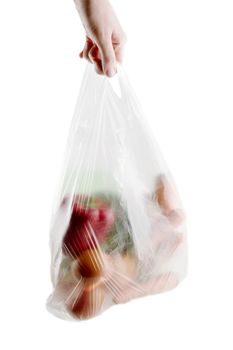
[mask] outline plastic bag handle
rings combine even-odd
[[[105,77],[108,82],[110,92],[113,98],[121,102],[125,109],[126,108],[128,113],[126,114],[129,114],[130,110],[135,103],[137,99],[134,95],[134,92],[132,87],[129,82],[128,78],[122,65],[118,63],[117,68],[117,74],[113,78],[109,78]],[[116,81],[119,88],[119,93],[116,89],[115,82]],[[119,94],[120,91],[120,96]]]
[[[118,68],[117,72],[119,85],[121,93],[121,98],[128,110],[129,115],[131,115],[133,109],[133,115],[135,115],[140,119],[143,117],[144,120],[144,113],[139,103],[138,104],[138,99],[134,91],[133,87],[132,87],[125,71],[122,65],[118,64]]]

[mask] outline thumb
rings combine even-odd
[[[106,40],[101,40],[98,44],[101,56],[102,61],[102,65],[103,71],[106,76],[111,77],[116,73],[116,61],[115,52],[112,43],[111,38],[107,38]]]

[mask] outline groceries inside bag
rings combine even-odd
[[[146,123],[131,87],[121,67],[115,81],[96,74],[92,66],[88,64],[83,80],[69,134],[61,178],[55,198],[50,230],[51,264],[51,275],[53,290],[47,301],[47,307],[50,312],[63,319],[80,320],[94,317],[113,305],[127,302],[133,299],[166,291],[176,287],[186,275],[187,253],[185,215],[174,181],[158,146]]]

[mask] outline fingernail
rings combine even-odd
[[[116,73],[116,68],[115,67],[111,67],[106,70],[106,75],[109,77],[113,77]]]

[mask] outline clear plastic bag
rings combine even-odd
[[[175,287],[185,277],[187,261],[185,214],[171,174],[155,141],[151,136],[133,92],[121,67],[116,78],[110,79],[96,74],[92,66],[88,64],[81,87],[74,116],[72,122],[63,167],[63,172],[53,209],[50,232],[51,262],[51,277],[54,289],[47,301],[47,307],[50,312],[63,319],[78,320],[86,319],[96,316],[114,304],[124,303],[132,299],[166,291]]]

